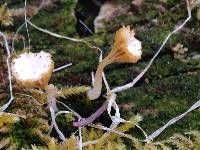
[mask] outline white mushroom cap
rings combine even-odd
[[[127,42],[127,46],[128,50],[131,54],[136,56],[141,57],[142,53],[142,46],[140,41],[133,36],[136,34],[129,32],[131,31],[127,31],[126,36]]]
[[[48,82],[51,76],[54,66],[53,60],[51,59],[51,55],[48,53],[42,51],[39,53],[26,52],[13,59],[11,64],[11,68],[13,76],[14,76],[18,83],[22,84],[23,86],[32,88],[34,87],[41,88],[45,88],[46,85],[48,85]]]

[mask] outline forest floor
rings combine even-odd
[[[69,0],[52,0],[51,4],[37,12],[31,20],[37,26],[62,35],[76,38],[80,38],[102,49],[105,57],[109,53],[114,39],[115,31],[124,25],[128,25],[135,30],[136,36],[142,43],[143,50],[142,59],[136,64],[126,64],[120,63],[109,65],[105,70],[107,80],[111,88],[129,83],[144,69],[169,32],[170,32],[187,17],[186,1],[178,0],[169,0],[151,1],[143,0],[140,4],[130,0],[117,0],[113,2],[121,7],[111,13],[109,17],[105,19],[100,28],[94,27],[94,20],[97,16],[103,4],[101,1]],[[184,112],[193,104],[200,99],[200,59],[195,57],[200,53],[200,21],[197,16],[198,8],[192,9],[192,18],[186,26],[169,40],[164,48],[148,71],[138,82],[134,87],[128,90],[118,93],[117,98],[117,102],[120,108],[121,116],[127,120],[138,113],[144,117],[140,125],[149,135],[172,118]],[[60,88],[75,86],[91,86],[91,72],[97,70],[99,53],[97,49],[92,49],[85,44],[57,38],[41,32],[28,25],[32,52],[38,52],[42,50],[51,53],[55,62],[55,68],[68,63],[74,64],[68,68],[53,74],[49,82]],[[11,142],[18,149],[32,145],[44,146],[45,144],[35,132],[43,123],[42,132],[46,133],[48,130],[48,111],[32,103],[30,99],[18,94],[26,91],[14,83],[14,93],[15,99],[7,111],[24,114],[27,116],[27,120],[23,120],[13,125],[12,130],[8,133],[0,133],[0,141],[3,139],[12,138]],[[200,130],[200,109],[197,109],[175,124],[164,131],[156,140],[162,140],[171,136],[176,132],[181,133],[193,130]],[[59,99],[63,102],[85,117],[92,114],[106,99],[102,97],[94,101],[88,101],[85,95],[75,96]],[[0,42],[0,104],[3,105],[9,97],[6,62],[6,52]],[[61,130],[68,138],[77,129],[72,126],[72,122],[66,122],[65,117],[59,117],[57,120]],[[24,22],[24,16],[13,17],[13,25],[8,27],[1,25],[0,30],[11,35],[16,32],[17,28]],[[24,7],[24,0],[2,0],[0,4],[7,3],[9,9],[18,9]],[[109,116],[105,113],[100,118],[95,121],[95,124],[99,122],[106,126],[110,125]],[[127,132],[137,138],[142,139],[142,135],[136,128]],[[15,45],[15,49],[18,53],[23,50],[23,44],[20,39]],[[38,6],[41,1],[29,0],[30,6]],[[25,26],[20,32],[19,35],[27,39]],[[174,47],[178,44],[183,44],[181,48]],[[54,130],[52,136],[56,137],[55,132]],[[84,23],[89,28],[85,28]],[[84,24],[78,21],[81,20]],[[10,46],[12,41],[9,41]],[[105,86],[103,91],[106,91]]]

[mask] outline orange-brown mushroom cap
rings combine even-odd
[[[111,51],[110,56],[111,57],[115,57],[115,62],[135,63],[139,60],[141,59],[142,51],[142,49],[141,42],[134,37],[135,34],[133,30],[132,29],[131,31],[129,26],[127,27],[123,27],[121,28],[117,31],[116,32],[114,45]]]

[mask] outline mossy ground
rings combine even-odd
[[[141,127],[145,129],[149,134],[163,125],[171,118],[185,111],[196,101],[200,99],[200,59],[191,59],[190,55],[199,52],[200,34],[199,26],[200,22],[196,20],[194,13],[193,18],[182,31],[171,38],[151,68],[137,84],[133,88],[118,94],[117,102],[121,107],[122,117],[128,119],[133,115],[138,113],[144,116],[144,120],[141,123]],[[123,64],[117,64],[111,65],[105,69],[107,79],[111,87],[115,87],[130,82],[145,67],[168,33],[177,25],[178,21],[186,18],[187,13],[184,1],[169,0],[164,3],[146,1],[140,6],[139,10],[131,9],[132,15],[128,14],[117,17],[106,25],[102,32],[81,38],[102,48],[106,55],[110,50],[115,31],[123,25],[129,25],[135,28],[136,36],[142,41],[144,51],[142,60],[137,65]],[[87,46],[81,43],[77,43],[53,37],[29,27],[31,43],[31,51],[37,52],[43,50],[50,52],[54,57],[56,67],[68,63],[73,63],[72,66],[57,73],[53,74],[50,82],[60,88],[65,86],[82,85],[91,85],[91,79],[90,72],[96,70],[99,55],[98,51]],[[74,13],[76,6],[76,0],[62,0],[55,3],[53,7],[42,10],[32,19],[32,22],[41,27],[54,32],[64,35],[78,38],[79,36],[76,30],[76,19]],[[0,138],[11,137],[18,148],[30,146],[30,144],[41,145],[43,144],[33,132],[38,127],[23,120],[17,124],[15,124],[11,133],[4,135],[0,134]],[[158,138],[163,139],[170,136],[175,132],[184,132],[193,129],[200,130],[200,122],[199,124],[200,113],[199,108],[168,129]],[[69,105],[82,115],[87,116],[96,110],[104,100],[103,98],[90,102],[83,96],[79,96],[61,100]],[[177,43],[181,43],[190,50],[188,56],[185,60],[174,59],[171,48]],[[58,123],[67,136],[76,130],[63,118],[59,116]],[[5,28],[1,28],[6,32],[11,32],[16,31],[17,27],[24,21],[17,18],[13,27]],[[17,6],[23,6],[23,0],[14,1],[6,0],[10,8]],[[108,116],[104,115],[96,121],[102,121],[102,123],[107,125],[109,121]],[[33,113],[34,117],[31,120],[38,120],[38,118],[43,118],[47,120],[48,116],[38,115]],[[129,133],[136,137],[143,138],[136,129]],[[19,108],[24,110],[32,108],[32,105],[22,102],[24,108]],[[2,94],[7,91],[7,86],[1,84]],[[17,51],[22,50],[22,44],[19,43],[15,46]],[[9,109],[9,113],[16,109],[14,106],[19,107],[13,103]],[[158,5],[165,8],[164,12],[158,9]],[[128,104],[133,107],[124,107],[124,104]],[[15,95],[16,97],[15,102],[19,99],[19,95]],[[1,100],[1,105],[4,102],[5,96]],[[6,68],[1,65],[1,71]],[[25,29],[20,32],[25,34]],[[5,74],[1,80],[5,80]],[[5,59],[5,54],[1,56]],[[176,5],[177,9],[173,9]]]

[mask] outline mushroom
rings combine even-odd
[[[54,67],[54,63],[52,59],[50,54],[43,51],[39,53],[26,52],[21,54],[12,60],[11,65],[11,70],[13,75],[18,83],[26,88],[39,88],[46,91],[47,95],[47,102],[49,107],[51,106],[55,112],[56,110],[57,112],[56,102],[57,88],[50,84],[50,86],[48,83],[53,71]]]
[[[11,65],[11,70],[13,75],[18,83],[23,86],[27,88],[39,88],[43,90],[47,93],[47,100],[48,106],[51,112],[52,124],[62,140],[64,141],[65,139],[64,135],[62,133],[59,129],[56,122],[55,117],[56,114],[54,113],[58,111],[57,105],[56,107],[56,97],[58,93],[58,89],[53,85],[48,83],[53,71],[54,67],[54,63],[52,59],[50,54],[42,51],[38,53],[26,52],[21,54],[12,60]]]
[[[116,32],[114,45],[111,51],[108,56],[103,59],[100,63],[98,67],[95,75],[95,79],[93,88],[90,89],[87,94],[88,98],[91,100],[97,99],[100,95],[101,94],[102,82],[102,72],[106,65],[111,64],[117,62],[131,63],[135,63],[139,60],[141,59],[142,51],[142,49],[141,42],[134,37],[135,35],[135,34],[134,30],[130,30],[130,28],[129,26],[125,27],[124,26],[117,31]]]

